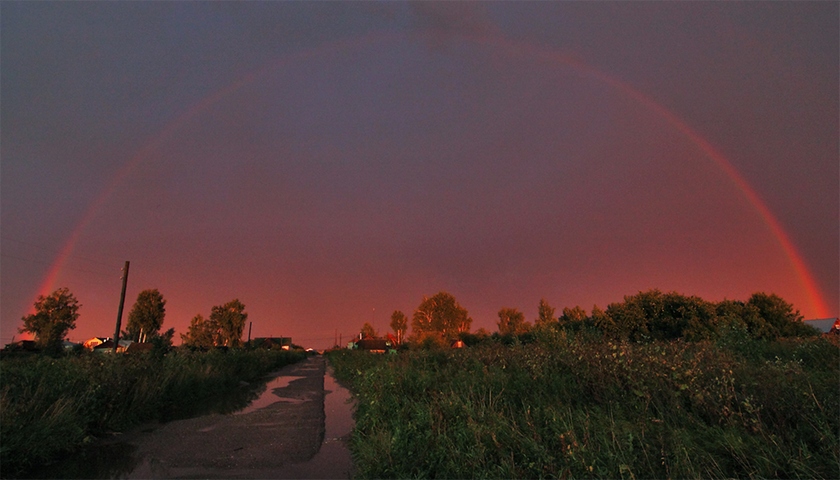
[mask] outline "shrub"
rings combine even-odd
[[[390,357],[343,351],[329,358],[338,376],[347,381],[357,398],[356,425],[351,442],[357,474],[362,477],[508,477],[656,477],[783,477],[840,478],[839,408],[840,348],[824,338],[796,339],[774,342],[751,340],[732,346],[723,342],[654,341],[642,344],[620,341],[599,341],[561,331],[539,333],[536,343],[506,345],[490,342],[459,350],[417,350]]]
[[[296,352],[240,351],[198,353],[181,350],[171,354],[105,355],[90,353],[76,357],[52,358],[37,355],[17,358],[4,358],[0,363],[0,378],[2,382],[0,393],[0,434],[2,438],[0,457],[5,475],[21,473],[34,464],[46,463],[89,442],[104,432],[126,429],[143,422],[168,419],[195,413],[198,406],[222,392],[237,388],[240,381],[256,381],[273,369],[302,359],[306,355]]]

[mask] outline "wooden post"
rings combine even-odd
[[[130,262],[126,261],[123,271],[122,282],[122,287],[120,301],[119,305],[115,331],[114,338],[114,342],[113,353],[116,353],[118,348],[121,324],[121,319],[123,311],[127,282],[128,275],[129,271],[129,266]]]

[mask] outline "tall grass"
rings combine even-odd
[[[169,419],[190,414],[208,399],[238,388],[241,381],[249,382],[260,379],[269,371],[304,358],[304,353],[261,350],[253,351],[233,350],[226,352],[215,351],[203,353],[184,350],[164,356],[144,355],[108,355],[88,354],[77,357],[54,358],[39,356],[20,358],[4,358],[0,363],[0,459],[3,477],[21,473],[33,465],[48,462],[91,441],[98,435],[111,431],[119,431],[144,422]]]
[[[656,342],[644,344],[588,340],[553,331],[532,344],[506,346],[493,341],[463,350],[413,351],[394,356],[374,356],[359,352],[334,352],[330,358],[338,377],[348,382],[357,398],[356,426],[351,443],[356,469],[360,477],[497,478],[592,477],[627,478],[729,478],[733,477],[810,478],[840,478],[840,350],[837,343],[822,338],[783,340],[774,342],[725,339],[717,343]]]

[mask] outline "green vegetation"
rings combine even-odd
[[[378,356],[346,350],[330,354],[338,378],[348,382],[357,398],[356,425],[351,444],[357,472],[363,478],[531,478],[558,477],[671,478],[774,477],[840,478],[838,430],[840,353],[837,343],[819,337],[771,342],[735,338],[719,343],[656,342],[644,344],[594,340],[547,330],[533,344],[508,346],[492,341],[461,350],[415,350],[395,356]]]
[[[244,310],[245,306],[237,298],[224,304],[212,307],[209,319],[205,319],[201,314],[197,314],[191,321],[187,334],[181,334],[182,343],[193,348],[209,349],[215,346],[226,346],[237,347],[241,345],[241,338],[248,315]]]
[[[128,316],[128,321],[127,330],[121,334],[122,338],[129,339],[135,341],[144,341],[158,336],[165,317],[165,309],[166,301],[157,289],[147,289],[140,292],[134,305]]]
[[[80,305],[74,295],[66,288],[61,288],[46,296],[40,295],[34,305],[36,312],[22,318],[24,326],[18,330],[22,333],[29,333],[34,334],[38,347],[52,353],[60,352],[62,341],[69,330],[75,329],[75,323],[79,316],[78,312]]]
[[[23,472],[31,466],[51,461],[92,441],[97,436],[107,432],[124,430],[144,422],[181,418],[195,413],[210,401],[229,392],[241,390],[240,381],[257,382],[268,372],[304,358],[303,352],[268,350],[238,350],[201,352],[179,349],[164,355],[160,350],[138,355],[107,355],[87,353],[74,357],[54,358],[38,355],[3,358],[0,362],[0,378],[2,385],[0,392],[0,459],[5,477]]]
[[[416,341],[423,341],[424,337],[431,335],[438,336],[443,340],[448,342],[454,340],[461,332],[469,332],[472,319],[464,308],[456,301],[455,297],[447,292],[442,291],[429,298],[424,296],[422,301],[414,313],[412,321],[413,334]]]
[[[424,336],[398,355],[380,356],[354,351],[333,351],[329,356],[338,378],[347,383],[356,397],[356,425],[351,442],[356,472],[361,478],[575,478],[840,478],[840,338],[826,337],[801,324],[799,313],[777,296],[757,293],[746,302],[728,300],[718,303],[655,290],[625,297],[625,302],[608,305],[607,311],[594,307],[590,317],[579,307],[564,309],[559,321],[551,322],[553,311],[544,301],[538,324],[525,333],[511,332],[507,321],[503,334],[460,334],[468,349],[449,349],[447,343]]]

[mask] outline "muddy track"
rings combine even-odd
[[[277,399],[263,407],[239,414],[225,415],[217,414],[170,422],[149,430],[126,434],[120,441],[136,446],[134,457],[140,461],[127,478],[347,478],[351,459],[344,443],[350,431],[340,433],[342,437],[325,439],[325,359],[321,356],[314,356],[296,364],[285,367],[273,375],[280,377],[294,377],[287,386],[271,389]],[[333,385],[332,378],[328,377],[329,383]]]

